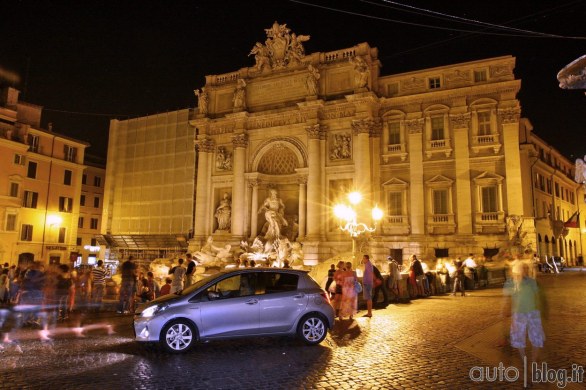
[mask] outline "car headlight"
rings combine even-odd
[[[166,305],[153,305],[143,310],[140,315],[142,317],[151,317],[165,310],[168,306]]]

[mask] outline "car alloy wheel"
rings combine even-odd
[[[298,329],[298,334],[301,339],[307,344],[312,345],[318,344],[326,338],[327,332],[327,328],[325,323],[323,319],[319,316],[314,314],[315,315],[310,315],[304,318],[301,322]]]
[[[176,353],[184,352],[191,348],[195,340],[195,336],[194,327],[188,321],[182,320],[176,320],[165,327],[162,333],[162,344],[168,351]]]

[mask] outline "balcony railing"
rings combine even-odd
[[[499,134],[489,134],[487,135],[480,135],[472,137],[472,142],[471,146],[474,153],[477,153],[484,149],[492,149],[495,154],[499,152],[501,147],[501,143],[499,141]]]
[[[439,140],[428,140],[426,146],[427,144],[426,151],[426,155],[429,159],[433,154],[438,153],[444,153],[446,157],[450,157],[452,151],[450,139],[441,139]]]
[[[432,234],[450,234],[455,233],[456,227],[455,218],[455,214],[430,214],[427,219],[428,231]]]

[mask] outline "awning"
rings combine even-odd
[[[98,243],[113,248],[111,247],[134,249],[157,249],[178,248],[188,248],[188,236],[181,234],[164,234],[162,235],[99,235],[95,236]]]

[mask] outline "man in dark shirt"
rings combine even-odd
[[[330,287],[334,280],[334,274],[336,271],[336,269],[335,264],[331,264],[331,266],[329,270],[328,269],[328,274],[327,281],[325,287],[326,292],[330,295],[330,299],[335,293],[334,294],[329,291]]]
[[[423,297],[425,296],[424,287],[424,281],[425,275],[421,263],[414,254],[413,257],[413,270],[415,275],[419,297]]]
[[[195,261],[190,253],[189,252],[186,256],[187,269],[185,277],[184,288],[185,288],[193,284],[195,276],[196,269],[196,265]]]
[[[384,283],[384,279],[379,269],[375,266],[373,266],[374,277],[375,279],[374,283],[373,302],[376,307],[377,304],[379,291],[382,291],[383,297],[383,307],[388,306],[389,302],[389,298],[386,283]],[[380,281],[378,283],[377,279]]]
[[[134,257],[130,256],[121,266],[121,278],[122,278],[120,290],[119,304],[118,309],[118,313],[123,314],[128,314],[133,308],[134,297],[136,290],[135,291],[136,277],[136,264],[132,261]]]

